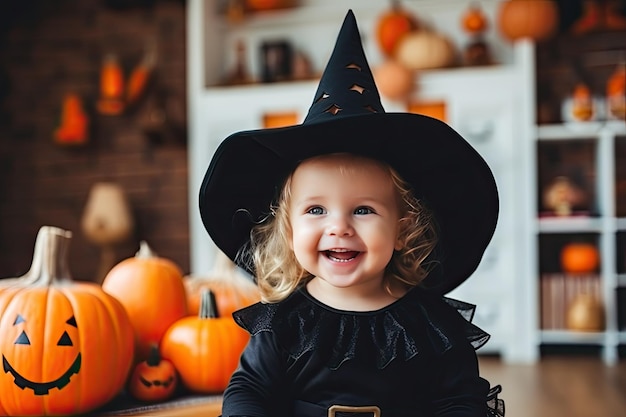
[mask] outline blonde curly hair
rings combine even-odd
[[[272,206],[270,215],[262,222],[252,229],[250,245],[246,252],[240,254],[240,259],[253,264],[257,282],[264,302],[277,302],[285,298],[300,286],[314,277],[299,264],[289,244],[292,232],[289,216],[292,176],[290,175],[285,182],[276,205]],[[410,187],[393,168],[379,161],[366,158],[382,166],[388,173],[395,188],[400,212],[400,234],[399,239],[403,244],[401,249],[394,252],[385,272],[385,286],[390,293],[393,284],[399,284],[405,288],[416,286],[428,275],[432,262],[426,260],[437,243],[435,226],[430,211],[414,197]]]

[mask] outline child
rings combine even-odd
[[[468,278],[478,265],[494,231],[498,212],[498,195],[493,175],[483,159],[465,140],[443,122],[417,114],[385,113],[362,47],[354,14],[348,11],[309,113],[302,125],[235,133],[219,146],[208,169],[200,191],[200,211],[206,229],[220,249],[255,276],[265,301],[233,313],[237,322],[252,335],[225,392],[222,412],[224,417],[244,416],[295,417],[332,416],[504,416],[504,403],[496,397],[500,386],[489,390],[489,383],[480,377],[475,350],[487,341],[489,335],[469,322],[474,307],[442,296]]]

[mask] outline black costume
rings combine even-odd
[[[303,286],[280,303],[256,304],[233,314],[237,322],[253,335],[224,395],[223,417],[313,417],[332,416],[336,406],[368,407],[369,414],[339,411],[334,416],[375,415],[386,417],[455,416],[504,416],[504,403],[496,397],[501,387],[489,388],[489,383],[480,377],[475,349],[487,342],[488,334],[470,323],[474,306],[443,297],[474,273],[496,228],[499,206],[496,183],[491,170],[479,153],[446,123],[423,115],[404,113],[385,113],[363,50],[354,14],[348,12],[304,123],[290,127],[236,132],[224,140],[215,152],[200,189],[199,202],[202,221],[213,241],[229,258],[255,276],[248,252],[252,229],[267,219],[282,184],[300,162],[315,156],[336,153],[353,153],[389,164],[409,184],[415,197],[432,211],[439,241],[427,261],[434,265],[425,280],[391,305],[373,312],[350,312],[334,310],[311,297]]]
[[[277,304],[257,304],[234,313],[236,321],[252,335],[250,343],[242,355],[241,363],[224,395],[223,416],[325,417],[331,405],[378,406],[383,417],[454,416],[503,416],[503,404],[495,399],[499,386],[492,391],[493,400],[488,408],[489,383],[479,376],[475,350],[487,341],[489,335],[469,322],[475,306],[434,295],[418,287],[391,305],[373,312],[347,312],[335,310],[317,301],[302,287],[287,299]]]

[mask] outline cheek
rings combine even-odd
[[[301,222],[299,223],[294,223],[292,227],[292,236],[290,242],[291,249],[293,250],[297,259],[301,261],[312,255],[316,255],[318,250],[318,244],[320,235],[317,229],[311,225],[306,223]]]

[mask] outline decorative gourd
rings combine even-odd
[[[573,299],[567,309],[566,316],[566,325],[567,329],[575,331],[599,332],[603,330],[605,326],[605,319],[604,308],[601,302],[594,296],[590,294],[580,294]]]
[[[497,21],[501,34],[510,41],[514,41],[523,38],[528,38],[535,41],[542,41],[548,39],[553,36],[558,28],[559,16],[557,2],[553,0],[509,0],[501,3],[498,13]]]
[[[414,86],[414,81],[415,77],[413,72],[395,60],[388,59],[379,65],[373,68],[373,76],[379,91],[382,95],[392,100],[402,100],[407,98]]]
[[[67,256],[71,232],[44,225],[39,234],[31,270],[40,274],[33,283],[4,288],[0,293],[0,353],[3,358],[3,371],[0,375],[0,402],[7,415],[63,415],[87,413],[113,399],[123,388],[132,366],[134,347],[134,336],[130,321],[122,305],[113,297],[107,294],[96,283],[72,281],[67,262]]]
[[[226,388],[232,374],[238,365],[239,358],[249,339],[249,334],[237,325],[231,317],[217,317],[214,297],[210,290],[204,289],[202,293],[199,316],[188,316],[177,321],[168,329],[161,342],[160,349],[162,357],[171,360],[178,371],[182,382],[189,389],[195,392],[206,393],[220,393]]]
[[[152,344],[149,357],[145,360],[136,364],[134,368],[128,384],[129,393],[135,398],[142,401],[151,402],[155,402],[164,401],[172,397],[175,392],[178,385],[178,377],[177,372],[172,362],[166,359],[161,358],[158,346]]]
[[[376,28],[376,38],[383,55],[389,57],[393,56],[395,50],[401,38],[418,28],[418,21],[413,15],[401,6],[399,0],[392,0],[390,9],[386,11],[377,19]]]
[[[560,259],[562,268],[565,272],[575,274],[590,273],[595,272],[599,264],[600,256],[597,247],[591,243],[573,242],[565,245],[561,250]]]
[[[217,313],[221,317],[230,317],[233,312],[239,309],[260,301],[260,293],[255,283],[250,279],[238,272],[235,265],[223,252],[219,251],[216,260],[215,265],[212,271],[208,276],[192,275],[184,277],[184,282],[187,295],[187,307],[189,315],[198,315],[202,290],[206,288],[211,290],[215,296]]]
[[[417,70],[432,69],[448,67],[454,64],[456,59],[456,53],[455,48],[451,40],[444,34],[428,29],[412,32],[401,39],[395,51],[395,57],[398,62],[411,70]]]
[[[135,256],[121,261],[112,268],[103,279],[102,288],[121,302],[127,311],[136,334],[137,346],[137,361],[143,360],[148,357],[151,344],[159,344],[163,335],[171,324],[180,318],[187,315],[187,303],[182,271],[173,261],[156,255],[144,240]]]

